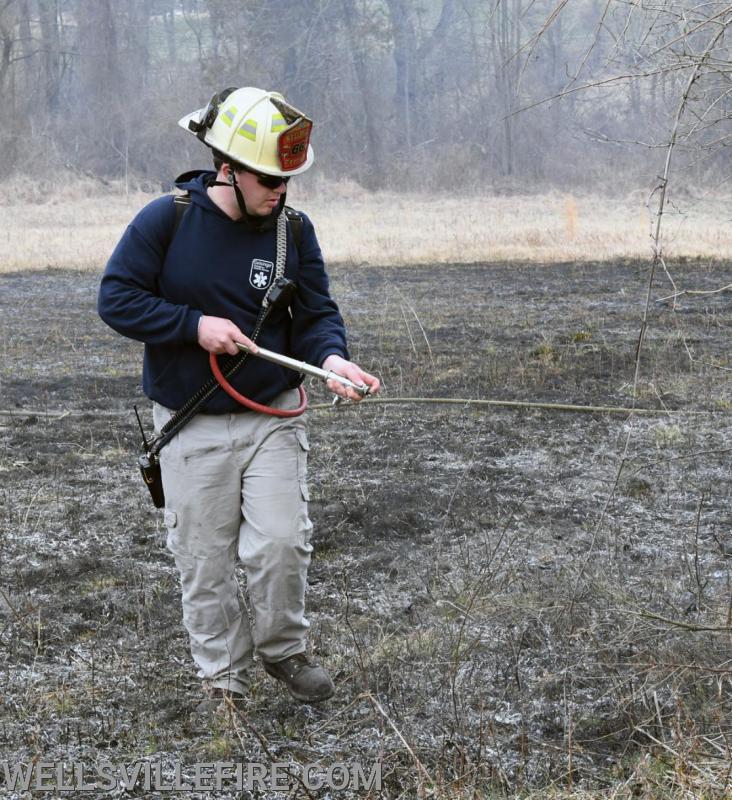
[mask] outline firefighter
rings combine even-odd
[[[143,389],[153,403],[153,417],[158,431],[210,376],[209,354],[237,354],[237,342],[266,348],[315,364],[378,392],[380,381],[349,360],[344,324],[330,290],[321,252],[311,220],[300,212],[288,221],[284,211],[289,180],[312,167],[311,120],[288,104],[280,94],[250,87],[216,93],[207,107],[187,115],[178,123],[213,151],[214,170],[183,175],[175,184],[190,195],[190,203],[177,229],[173,196],[159,197],[141,210],[126,230],[106,266],[99,293],[98,312],[105,322],[122,335],[144,342]],[[318,703],[334,693],[332,678],[306,653],[305,587],[312,550],[306,467],[309,446],[304,417],[280,417],[249,411],[220,390],[160,452],[168,545],[180,573],[183,614],[193,658],[209,698],[243,699],[250,685],[254,658],[299,701]],[[240,393],[273,409],[289,409],[298,405],[298,374],[252,357],[230,381]],[[297,284],[290,308],[269,315],[256,342],[250,339],[264,299],[279,271]],[[245,568],[250,621],[234,571],[237,558]],[[331,380],[328,388],[345,399],[358,402],[362,395]],[[287,239],[278,263],[277,240],[285,230]]]

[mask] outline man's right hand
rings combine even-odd
[[[254,355],[258,352],[257,346],[232,322],[228,319],[204,315],[200,319],[198,327],[198,344],[209,353],[220,354],[227,353],[234,356],[240,352],[235,342],[245,343]]]

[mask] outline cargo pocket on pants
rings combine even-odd
[[[180,532],[178,528],[178,515],[174,510],[166,508],[164,512],[163,521],[167,531],[166,547],[172,553],[178,563],[180,559],[179,569],[182,566],[187,566],[191,559],[189,554],[180,546]]]
[[[295,430],[298,444],[298,478],[302,499],[307,503],[310,499],[309,491],[307,483],[307,461],[308,453],[310,448],[306,430],[299,427]]]

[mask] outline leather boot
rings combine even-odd
[[[335,688],[333,682],[325,669],[308,658],[305,653],[298,653],[279,662],[263,662],[264,669],[271,676],[284,683],[292,697],[300,701],[309,703],[322,701],[328,699],[334,694]]]

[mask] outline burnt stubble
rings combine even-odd
[[[383,762],[383,797],[466,797],[565,790],[641,787],[648,797],[671,797],[682,779],[723,796],[730,729],[729,653],[731,540],[730,293],[680,297],[676,310],[657,299],[673,292],[660,277],[653,294],[637,389],[638,407],[681,412],[655,416],[385,403],[310,412],[312,516],[315,526],[308,604],[313,651],[335,675],[337,696],[322,707],[298,706],[258,668],[249,705],[240,716],[201,721],[192,714],[200,695],[180,618],[177,573],[164,545],[164,528],[137,474],[138,435],[131,406],[149,408],[138,387],[142,347],[107,330],[94,313],[98,275],[69,270],[4,275],[0,303],[3,348],[0,432],[0,753],[10,761],[130,762],[146,758],[170,767],[212,761]],[[430,265],[405,268],[333,267],[331,285],[349,326],[352,357],[385,381],[384,397],[483,398],[630,407],[636,347],[644,305],[647,263]],[[729,283],[730,265],[689,262],[672,266],[678,286],[707,291]],[[323,387],[310,385],[311,403],[329,401]],[[366,796],[346,789],[335,796]]]

